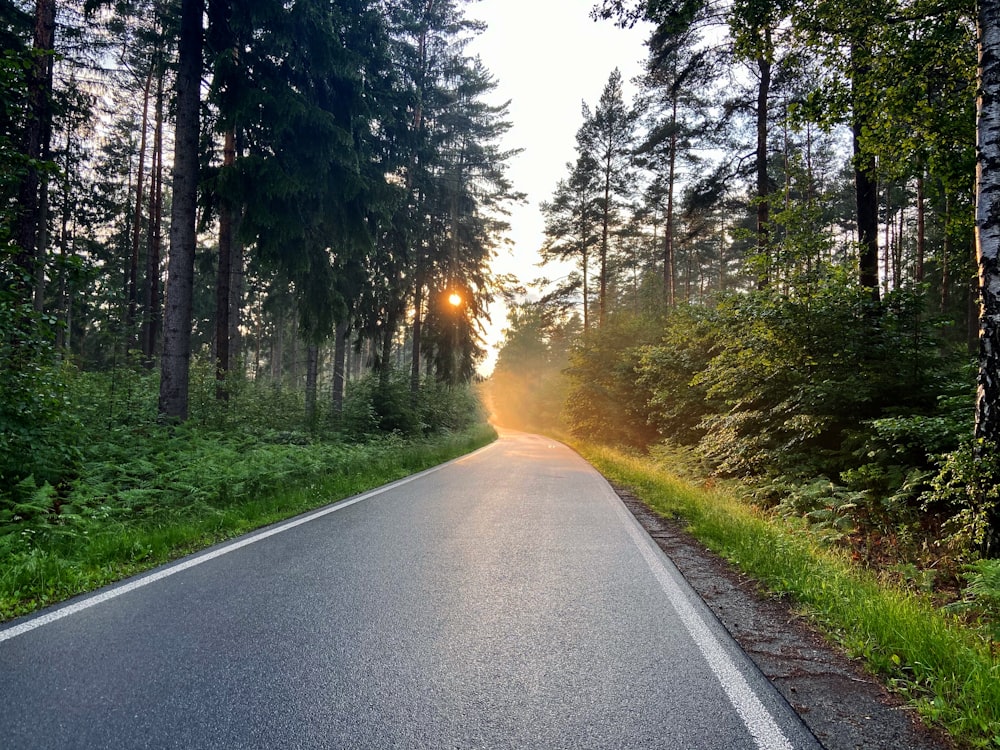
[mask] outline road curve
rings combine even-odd
[[[493,445],[449,464],[230,543],[0,628],[0,745],[9,748],[632,748],[805,750],[820,747],[795,714],[744,655],[595,471],[568,448],[546,438],[507,432]]]

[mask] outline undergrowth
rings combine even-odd
[[[6,619],[92,589],[249,530],[319,507],[433,466],[481,446],[496,438],[493,429],[482,423],[461,432],[414,439],[390,435],[361,444],[325,443],[299,444],[256,441],[244,435],[229,436],[186,427],[166,430],[159,440],[127,441],[124,435],[117,452],[92,465],[69,486],[58,489],[26,478],[15,490],[16,500],[0,513],[0,619]]]
[[[351,384],[340,416],[321,404],[322,417],[307,418],[302,393],[239,380],[229,383],[230,401],[216,401],[214,372],[198,362],[193,369],[191,419],[177,426],[156,423],[157,376],[124,367],[108,373],[85,373],[63,368],[62,423],[74,426],[47,437],[44,446],[27,440],[19,449],[19,459],[0,463],[0,619],[7,619],[94,588],[251,529],[330,503],[461,455],[496,438],[484,421],[471,389],[427,383],[415,397],[409,393],[409,380],[396,376],[382,389],[370,377]],[[378,422],[388,414],[405,416],[392,431]]]

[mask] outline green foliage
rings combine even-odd
[[[650,394],[647,402],[650,422],[662,436],[681,443],[693,444],[704,436],[703,421],[710,411],[706,398],[706,389],[695,382],[710,360],[716,337],[711,312],[702,308],[690,306],[673,309],[664,321],[660,341],[639,349],[639,361],[636,369],[637,383]]]
[[[1000,514],[1000,456],[996,445],[980,439],[967,441],[957,449],[940,457],[939,473],[931,480],[931,488],[923,494],[924,507],[947,515],[949,519],[946,529],[950,533],[947,541],[958,549],[978,548],[988,555],[1000,555],[997,518]]]
[[[0,285],[0,487],[14,485],[26,477],[33,476],[40,481],[57,484],[71,471],[80,457],[75,448],[81,425],[69,410],[68,382],[73,374],[73,367],[59,362],[53,344],[55,322],[48,316],[35,312],[30,303],[21,302],[11,287],[4,283]],[[0,255],[0,278],[9,279],[18,272],[9,261],[9,250]]]
[[[642,353],[642,345],[652,339],[656,326],[656,321],[623,315],[611,319],[604,327],[585,333],[579,345],[571,351],[567,373],[571,381],[564,409],[564,421],[574,435],[615,444],[646,446],[655,439],[655,432],[646,421],[646,406],[651,395],[639,380],[638,374]]]
[[[964,575],[966,585],[963,591],[963,599],[948,606],[949,611],[973,614],[979,617],[988,630],[993,641],[1000,643],[1000,560],[994,559],[975,560],[968,565]]]
[[[362,440],[384,434],[397,434],[409,437],[463,431],[482,419],[482,408],[472,387],[468,385],[452,385],[432,380],[423,380],[416,396],[411,392],[409,374],[394,370],[386,381],[377,375],[370,375],[348,384],[342,413],[334,424],[340,435],[349,440]]]
[[[769,472],[836,475],[852,466],[847,440],[860,426],[893,414],[932,415],[939,386],[938,375],[944,369],[932,326],[923,316],[920,294],[898,291],[876,306],[866,290],[836,272],[810,278],[801,289],[773,290],[731,297],[716,310],[717,341],[715,355],[693,382],[705,388],[707,399],[716,412],[705,417],[701,448],[725,475],[756,475]]]
[[[413,431],[407,436],[381,433],[377,422],[359,427],[353,432],[311,429],[304,423],[300,393],[291,398],[269,386],[234,382],[228,407],[209,399],[182,425],[162,425],[155,422],[157,377],[140,371],[80,374],[66,380],[68,418],[80,427],[77,435],[61,434],[76,460],[59,464],[54,479],[31,473],[0,488],[0,617],[6,617],[109,581],[216,540],[392,480],[488,442],[495,434],[481,425],[478,403],[471,389],[428,384],[412,407]],[[349,408],[374,410],[378,397],[377,378],[359,383],[363,398],[348,399]],[[214,387],[212,368],[196,365],[193,392]],[[405,383],[395,386],[404,399],[409,397]]]

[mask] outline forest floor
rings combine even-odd
[[[945,732],[927,727],[916,713],[884,687],[856,661],[849,658],[832,645],[796,611],[788,600],[768,593],[705,547],[684,530],[683,521],[662,518],[626,489],[616,485],[615,489],[626,505],[758,667],[796,711],[826,750],[953,750],[956,746]]]

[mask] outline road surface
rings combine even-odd
[[[214,549],[0,628],[0,746],[8,748],[635,748],[795,750],[819,747],[801,721],[747,659],[597,473],[569,449],[545,438],[512,433],[474,455]]]

